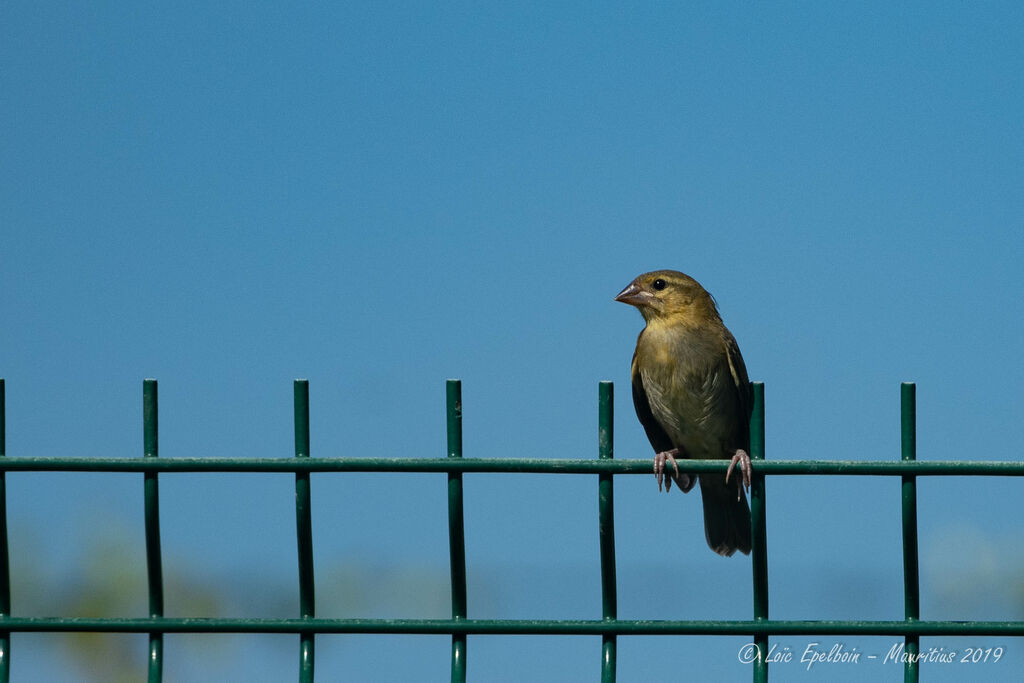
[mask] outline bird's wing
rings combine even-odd
[[[675,447],[667,434],[654,415],[638,368],[636,354],[634,353],[631,368],[632,390],[634,405],[639,420],[643,427],[652,446],[657,453],[671,450]]]
[[[753,406],[753,395],[745,365],[737,343],[733,335],[726,330],[726,352],[730,370],[735,386],[741,412],[743,417],[741,429],[743,434],[742,442],[749,451],[749,423]]]

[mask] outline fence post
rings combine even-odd
[[[315,617],[315,591],[312,541],[310,476],[309,471],[295,473],[295,492],[300,614],[303,619]],[[304,379],[296,379],[293,385],[295,458],[310,458],[309,383]],[[312,683],[314,679],[315,661],[315,632],[301,632],[300,637],[300,664],[299,679],[301,683]]]
[[[905,590],[905,619],[909,622],[915,622],[920,620],[919,597],[918,535],[916,497],[916,476],[905,474],[902,478],[902,536]],[[903,382],[901,386],[901,460],[906,461],[916,461],[916,387],[915,383]],[[904,668],[904,683],[916,683],[919,678],[919,666],[916,655],[919,651],[919,636],[914,635],[905,637],[905,652],[908,656]]]
[[[751,549],[753,580],[753,615],[755,621],[764,621],[769,619],[769,608],[767,562],[765,479],[764,474],[758,474],[757,466],[753,466],[750,494],[752,545]],[[751,382],[753,406],[750,422],[750,457],[753,462],[763,461],[765,457],[765,423],[764,384],[760,382]],[[754,640],[756,656],[753,663],[753,682],[764,683],[768,680],[768,664],[766,660],[769,650],[769,640],[767,635],[755,635]]]
[[[449,532],[452,617],[455,621],[465,619],[467,615],[467,603],[462,473],[457,472],[447,472],[448,492]],[[450,378],[446,383],[447,450],[448,458],[462,458],[462,414],[461,381]],[[465,634],[452,634],[451,683],[464,683],[466,679],[466,658],[467,638]]]
[[[599,473],[599,529],[602,594],[602,616],[605,621],[617,620],[617,591],[614,522],[614,502],[613,475],[609,473]],[[614,388],[612,382],[603,381],[599,383],[599,459],[612,459],[614,455]],[[602,635],[602,683],[614,683],[616,678],[617,638],[614,634]]]
[[[144,507],[150,617],[160,618],[164,616],[161,545],[160,531],[158,474],[154,471],[146,471],[144,475]],[[144,454],[146,458],[158,458],[158,388],[156,379],[144,379],[143,388]],[[148,682],[157,683],[162,680],[162,668],[163,636],[162,632],[151,632],[149,638]]]

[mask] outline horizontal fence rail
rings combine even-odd
[[[652,474],[652,458],[620,460],[482,458],[365,458],[357,457],[319,458],[299,461],[283,458],[235,458],[223,457],[142,459],[138,458],[79,458],[59,456],[29,457],[9,456],[0,461],[0,471],[133,472],[189,473],[208,472],[292,473],[309,472],[476,473],[563,474]],[[1024,476],[1024,462],[986,461],[919,461],[913,462],[800,460],[774,460],[755,463],[752,470],[767,475],[930,476]],[[686,472],[725,472],[730,462],[713,460],[686,460]]]
[[[316,634],[446,634],[452,637],[451,681],[461,683],[467,679],[468,636],[503,635],[585,635],[601,637],[601,681],[607,683],[615,681],[617,642],[619,636],[683,635],[751,636],[759,653],[767,654],[770,636],[830,635],[903,636],[907,655],[917,654],[921,636],[1024,636],[1024,621],[940,621],[919,619],[916,479],[920,476],[1024,476],[1024,462],[984,461],[916,461],[916,404],[914,384],[901,384],[901,459],[897,461],[764,460],[764,385],[753,382],[754,407],[751,419],[751,504],[753,612],[752,620],[626,620],[617,618],[614,528],[614,475],[652,474],[651,458],[619,460],[613,456],[613,385],[600,382],[597,459],[468,458],[463,455],[461,382],[452,379],[447,382],[447,458],[311,457],[308,381],[294,381],[295,455],[290,458],[204,457],[158,457],[157,382],[148,378],[143,384],[143,456],[82,458],[63,456],[6,456],[5,382],[0,378],[0,683],[10,680],[11,632],[145,633],[149,635],[148,680],[162,681],[164,633],[270,633],[299,635],[299,681],[313,681]],[[311,474],[332,472],[443,473],[447,475],[452,602],[452,619],[340,619],[315,617],[313,546],[311,511]],[[148,618],[14,617],[11,608],[6,499],[8,472],[126,472],[143,474],[147,569],[150,605]],[[296,530],[299,589],[298,618],[164,618],[158,474],[205,472],[289,473],[295,477]],[[905,620],[773,620],[769,618],[765,477],[782,475],[901,476]],[[598,475],[598,521],[601,573],[601,619],[583,620],[471,619],[466,598],[466,563],[462,475],[466,473]],[[687,460],[687,472],[725,472],[729,461]],[[763,655],[752,660],[753,681],[767,681],[768,663]],[[911,655],[904,664],[905,681],[918,681],[920,663]]]
[[[876,636],[896,635],[949,636],[1024,636],[1024,621],[921,621],[911,622],[896,620],[870,621],[846,620],[604,620],[444,619],[216,618],[101,618],[9,617],[0,622],[6,630],[31,632],[76,632],[147,633],[153,631],[172,633],[217,633],[300,634],[308,632],[331,634],[433,634],[498,635],[753,635],[762,634],[793,636],[826,634]]]

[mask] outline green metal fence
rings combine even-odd
[[[143,382],[144,454],[136,458],[6,457],[5,382],[0,378],[0,683],[10,680],[11,632],[112,632],[149,634],[148,680],[162,680],[164,633],[282,633],[299,635],[299,681],[313,681],[316,634],[450,634],[452,639],[451,681],[466,681],[468,635],[589,635],[601,638],[601,681],[615,681],[617,637],[647,635],[747,635],[767,655],[770,636],[823,635],[903,636],[907,655],[917,654],[920,636],[1024,636],[1024,621],[939,621],[919,619],[919,603],[916,486],[917,476],[1023,476],[1024,462],[916,461],[915,384],[901,385],[902,452],[900,461],[765,461],[763,383],[753,383],[754,407],[751,422],[751,457],[754,462],[750,495],[752,522],[753,607],[751,620],[621,620],[617,618],[613,476],[651,473],[651,459],[613,460],[613,383],[599,383],[598,456],[597,460],[462,458],[461,382],[447,381],[447,458],[310,458],[308,381],[294,381],[295,458],[158,458],[158,383],[150,378]],[[49,618],[12,616],[11,606],[5,474],[11,471],[143,472],[144,506],[150,614],[148,618]],[[328,619],[315,617],[310,478],[314,472],[447,472],[452,619]],[[270,472],[294,474],[299,588],[299,617],[288,619],[164,618],[159,511],[159,476],[160,472]],[[901,477],[905,618],[898,621],[805,621],[769,619],[765,477],[776,475],[876,475]],[[602,599],[601,620],[534,620],[470,619],[467,606],[462,473],[468,472],[597,475]],[[725,472],[727,461],[687,461],[687,472]],[[753,681],[767,681],[769,664],[762,655],[751,662]],[[905,664],[905,681],[918,681],[919,663],[911,655]]]

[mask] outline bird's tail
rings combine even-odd
[[[699,475],[701,495],[703,504],[706,540],[710,548],[720,555],[731,556],[737,549],[744,554],[749,554],[751,546],[750,512],[745,495],[740,488],[738,498],[735,477],[728,484],[720,473]]]

